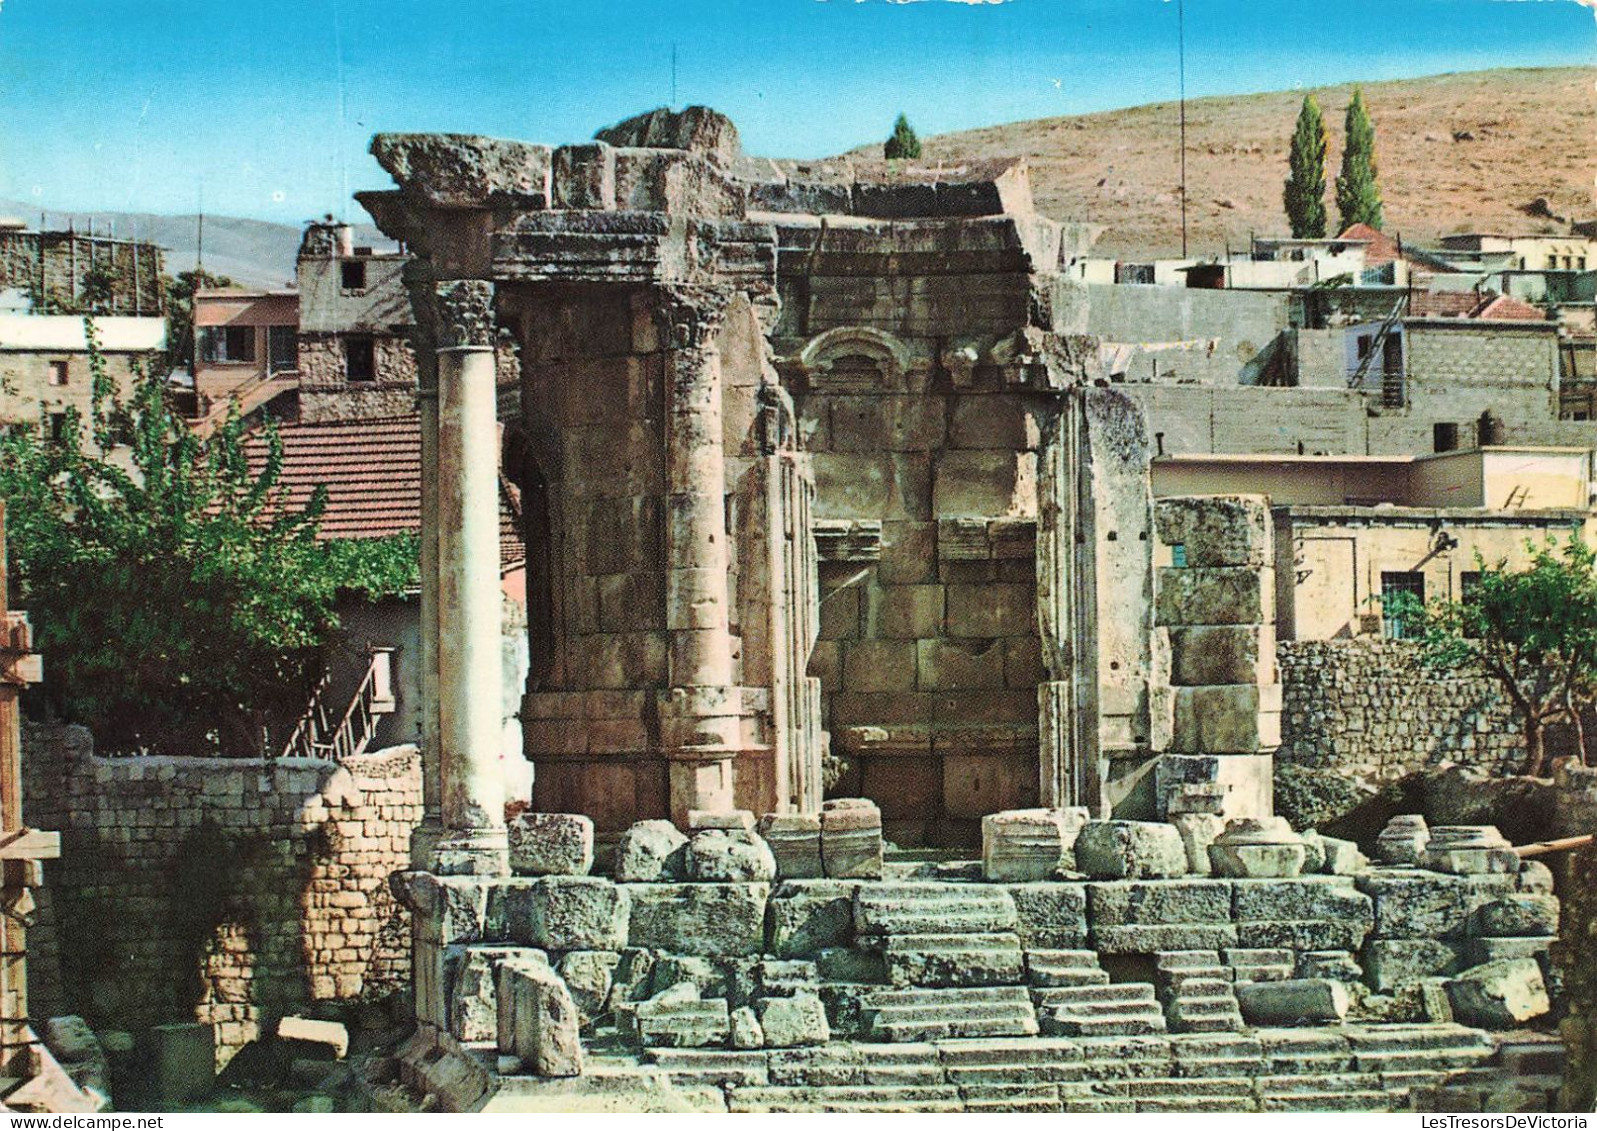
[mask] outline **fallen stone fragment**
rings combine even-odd
[[[518,875],[586,875],[592,867],[594,856],[594,826],[590,817],[574,814],[525,812],[508,824],[511,870]]]

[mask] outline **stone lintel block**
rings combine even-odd
[[[1555,895],[1541,893],[1510,893],[1479,907],[1470,926],[1470,933],[1486,937],[1552,937],[1558,934],[1560,918],[1560,903]]]
[[[1173,685],[1191,687],[1234,684],[1270,684],[1276,682],[1275,631],[1272,625],[1223,625],[1219,626],[1173,626],[1168,629],[1171,651],[1171,681]]]
[[[1173,826],[1161,823],[1130,821],[1092,821],[1084,825],[1077,837],[1075,846],[1078,869],[1094,879],[1133,879],[1183,876],[1187,870],[1186,851],[1180,836]]]
[[[811,879],[823,876],[821,844],[821,821],[818,814],[766,814],[759,822],[759,831],[775,858],[778,879]]]
[[[578,814],[525,812],[509,823],[508,830],[511,868],[517,875],[586,875],[591,868],[594,857],[594,827],[591,818]]]
[[[1238,1004],[1245,1019],[1253,1026],[1289,1026],[1339,1023],[1346,1015],[1350,1004],[1350,996],[1344,983],[1329,979],[1290,979],[1282,981],[1246,983],[1237,987]]]
[[[689,883],[685,884],[628,884],[621,887],[630,895],[631,910],[628,945],[686,955],[708,957],[758,955],[764,947],[766,908],[771,886],[765,883]]]
[[[1163,626],[1242,625],[1274,624],[1274,570],[1267,568],[1239,567],[1202,567],[1166,568],[1157,570],[1156,623]]]
[[[823,868],[828,878],[849,879],[872,879],[882,877],[883,847],[881,813],[875,804],[864,798],[830,799],[822,804],[821,824]]]
[[[1466,935],[1474,910],[1513,890],[1515,877],[1503,875],[1479,875],[1457,876],[1414,869],[1391,868],[1369,871],[1354,877],[1356,886],[1372,898],[1374,913],[1373,937],[1402,939],[1427,938],[1455,939]]]
[[[1196,567],[1257,567],[1273,564],[1273,529],[1268,498],[1261,495],[1163,497],[1155,502],[1155,520],[1159,538],[1166,546],[1183,545],[1185,549],[1187,564]]]
[[[962,516],[1017,517],[1036,516],[1038,508],[1036,453],[989,450],[946,450],[936,456],[932,492],[932,511],[939,519]]]

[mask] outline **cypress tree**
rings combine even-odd
[[[1340,173],[1336,182],[1336,202],[1341,218],[1342,229],[1358,223],[1364,223],[1378,230],[1382,227],[1382,205],[1374,147],[1375,131],[1360,90],[1356,88],[1345,118],[1345,140]]]
[[[911,127],[904,114],[900,112],[894,125],[892,134],[883,145],[884,156],[888,159],[918,159],[921,155],[921,144],[915,132]]]
[[[1289,159],[1290,174],[1284,186],[1284,206],[1293,237],[1318,239],[1326,236],[1327,214],[1324,199],[1325,187],[1325,163],[1328,141],[1328,134],[1320,107],[1312,94],[1304,98],[1292,138]]]

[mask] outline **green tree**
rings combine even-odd
[[[904,114],[900,113],[895,122],[892,133],[883,146],[884,157],[890,160],[897,159],[919,159],[922,152],[920,141]]]
[[[1382,228],[1382,204],[1375,151],[1375,131],[1360,89],[1356,88],[1345,116],[1345,139],[1340,173],[1336,181],[1336,199],[1342,230],[1360,222],[1378,230]]]
[[[1597,554],[1581,540],[1577,529],[1566,542],[1526,543],[1532,557],[1528,566],[1510,571],[1502,561],[1491,569],[1477,554],[1479,581],[1457,601],[1438,601],[1421,610],[1414,598],[1389,603],[1384,615],[1417,623],[1427,665],[1442,670],[1478,669],[1499,683],[1524,727],[1527,746],[1526,775],[1540,776],[1546,769],[1545,733],[1548,723],[1570,723],[1584,752],[1582,711],[1597,702]]]
[[[1326,237],[1325,178],[1325,165],[1328,142],[1328,133],[1320,107],[1312,94],[1304,98],[1292,138],[1289,159],[1290,173],[1284,188],[1284,204],[1293,237],[1318,239]]]
[[[194,340],[193,317],[194,296],[197,290],[230,286],[232,282],[230,278],[198,270],[180,272],[177,276],[165,278],[167,317],[167,370],[182,368],[192,373],[194,358]]]
[[[416,538],[331,543],[315,537],[326,494],[318,490],[303,508],[288,507],[279,486],[283,448],[269,428],[265,464],[253,470],[244,450],[245,427],[236,414],[207,438],[198,437],[167,403],[160,374],[140,365],[129,404],[119,404],[98,347],[92,318],[86,319],[94,394],[88,421],[70,409],[58,440],[29,425],[0,430],[0,497],[7,499],[13,605],[29,609],[49,676],[40,691],[59,716],[88,725],[108,752],[260,754],[267,726],[301,712],[320,673],[319,647],[337,621],[333,602],[347,591],[374,597],[402,592],[417,578]]]

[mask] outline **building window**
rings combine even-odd
[[[256,328],[252,326],[204,327],[201,332],[200,345],[201,359],[206,362],[227,363],[254,362],[256,355]]]
[[[356,337],[352,336],[345,339],[346,378],[350,381],[375,381],[375,355],[373,338],[367,337]]]
[[[1558,267],[1558,257],[1555,255],[1549,255],[1547,258],[1547,269],[1552,270],[1556,270]]]
[[[48,414],[49,440],[54,443],[62,443],[66,433],[66,414],[53,412]]]
[[[297,366],[297,342],[296,329],[292,324],[268,327],[268,361],[269,371],[274,373],[294,370]]]
[[[1577,270],[1585,271],[1587,262],[1585,256],[1581,256],[1576,259]]]
[[[364,291],[367,285],[367,265],[364,261],[356,260],[343,260],[340,265],[341,281],[341,288],[345,291],[357,292]]]
[[[1394,639],[1403,639],[1412,637],[1414,627],[1411,622],[1406,624],[1403,612],[1405,606],[1412,609],[1416,603],[1422,607],[1425,599],[1425,583],[1423,573],[1415,571],[1383,571],[1381,575],[1383,616],[1386,637]]]
[[[49,367],[48,384],[54,387],[63,387],[69,384],[69,362],[65,360],[53,360],[48,363]]]
[[[1433,425],[1433,451],[1438,453],[1451,452],[1458,449],[1458,425],[1454,422],[1438,422]]]

